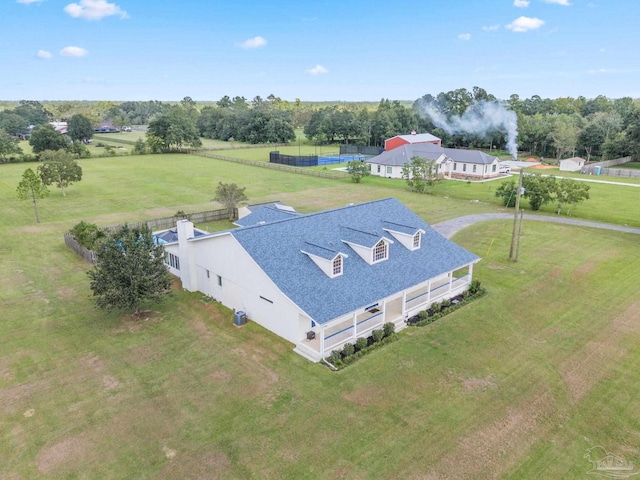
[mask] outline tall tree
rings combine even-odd
[[[220,182],[217,187],[215,197],[211,200],[221,203],[227,210],[230,222],[235,219],[235,212],[240,203],[248,199],[247,198],[244,192],[246,187],[238,187],[235,183],[227,184]]]
[[[40,178],[33,170],[29,168],[23,174],[22,179],[18,185],[17,192],[18,197],[23,200],[31,199],[34,207],[36,222],[40,224],[40,220],[37,205],[38,201],[43,198],[48,194],[48,189],[42,182]]]
[[[119,309],[132,311],[138,315],[142,306],[151,302],[158,302],[164,299],[171,289],[171,279],[164,261],[165,253],[162,246],[154,244],[151,232],[147,226],[132,228],[126,225],[119,230],[107,237],[104,241],[100,242],[96,251],[96,260],[95,268],[87,273],[90,278],[90,286],[98,307],[107,310]]]
[[[411,158],[410,162],[405,163],[402,169],[402,177],[406,180],[408,185],[411,190],[420,193],[430,192],[432,186],[441,178],[438,174],[438,168],[435,161],[417,156]]]
[[[62,196],[66,196],[65,188],[82,179],[82,169],[69,153],[60,150],[56,151],[46,150],[39,155],[44,162],[38,166],[38,172],[44,185],[55,185],[62,190]]]
[[[56,131],[52,125],[47,124],[43,124],[35,127],[29,139],[29,143],[32,147],[33,153],[39,153],[48,150],[60,150],[67,149],[69,145],[68,141],[63,135]]]
[[[180,151],[184,147],[199,147],[202,145],[196,123],[196,116],[191,114],[191,110],[187,110],[182,106],[174,106],[168,113],[150,122],[148,133],[153,135],[161,139],[165,149],[175,148]]]
[[[91,139],[94,133],[93,125],[90,119],[81,114],[77,114],[72,116],[70,120],[68,121],[67,134],[71,139],[73,141],[82,141]]]
[[[2,162],[6,162],[9,155],[18,155],[22,153],[22,150],[19,145],[19,141],[15,138],[10,135],[4,130],[0,128],[0,159]]]

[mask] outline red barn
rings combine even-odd
[[[418,134],[413,130],[410,135],[399,135],[385,140],[385,151],[389,151],[403,145],[412,144],[419,144],[430,143],[441,147],[441,139],[428,133],[424,133]]]

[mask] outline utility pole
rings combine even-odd
[[[512,232],[511,242],[509,254],[509,260],[518,261],[514,256],[514,252],[518,215],[520,208],[519,206],[522,188],[522,183],[523,171],[521,167],[520,171],[517,189],[516,196],[516,200],[514,216],[514,220]]]
[[[517,241],[515,258],[515,262],[518,262],[519,257],[520,243],[522,232],[523,217],[524,213],[524,209],[520,209],[520,218],[518,234]]]

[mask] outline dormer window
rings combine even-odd
[[[420,232],[416,232],[416,233],[413,237],[413,248],[416,249],[420,248],[421,234]]]
[[[375,246],[373,252],[373,263],[374,263],[388,259],[388,245],[384,240],[380,240]]]
[[[343,256],[339,255],[333,260],[332,268],[333,276],[335,276],[342,275],[343,271],[343,264],[342,257]]]

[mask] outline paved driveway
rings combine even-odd
[[[447,238],[451,238],[456,233],[464,228],[479,222],[491,220],[504,219],[514,219],[513,213],[488,213],[486,214],[477,214],[460,217],[432,225],[434,229]],[[548,222],[597,228],[631,233],[640,235],[640,228],[635,228],[611,224],[602,223],[557,216],[547,216],[524,214],[524,220],[544,221]]]

